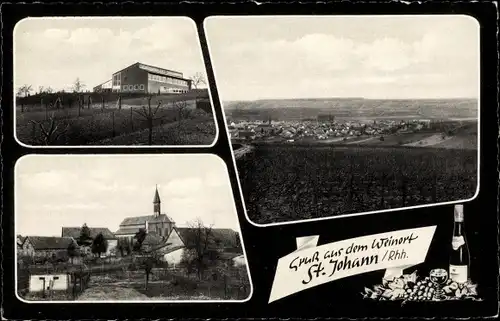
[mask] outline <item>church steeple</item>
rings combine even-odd
[[[154,206],[154,216],[157,217],[161,214],[161,204],[160,197],[158,191],[157,184],[156,186],[155,193],[153,202]]]

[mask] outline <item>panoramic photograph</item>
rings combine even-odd
[[[215,143],[217,132],[212,105],[207,85],[205,67],[196,25],[189,17],[54,17],[50,18],[29,18],[21,20],[14,28],[14,46],[15,134],[19,143],[30,146],[80,146],[95,145],[116,146],[153,145],[184,146],[197,145],[208,146]]]
[[[16,164],[15,175],[16,293],[23,301],[84,301],[88,302],[185,301],[245,301],[251,294],[250,277],[232,191],[226,166],[218,157],[210,154],[132,155],[115,155],[37,155],[23,156]]]
[[[204,22],[217,87],[226,118],[248,219],[255,224],[264,225],[374,212],[472,199],[478,190],[479,76],[479,25],[472,17],[457,15],[410,16],[295,16],[211,17]]]

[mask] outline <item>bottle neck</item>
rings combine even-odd
[[[454,224],[453,235],[458,236],[463,235],[464,224],[463,221],[458,221],[460,222],[455,221]]]

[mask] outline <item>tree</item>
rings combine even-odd
[[[237,248],[241,248],[241,240],[238,232],[236,232],[234,233],[235,241],[235,247]]]
[[[186,238],[185,242],[188,248],[188,250],[192,250],[193,260],[197,270],[197,274],[199,279],[203,279],[203,273],[206,266],[211,255],[210,254],[212,249],[213,239],[212,225],[207,227],[204,224],[202,220],[198,218],[192,222],[188,223],[189,228],[189,232]]]
[[[45,90],[46,93],[50,93],[49,94],[54,92],[52,88],[49,86],[50,87],[46,87]]]
[[[22,86],[18,89],[18,95],[26,97],[30,95],[30,94],[33,90],[31,85],[28,85],[26,84]]]
[[[43,86],[39,86],[38,89],[38,93],[40,94],[44,92],[44,87]]]
[[[135,241],[133,247],[133,251],[137,252],[141,252],[143,243],[147,235],[146,229],[140,228],[138,232],[136,233],[134,237]]]
[[[206,81],[203,74],[199,72],[196,73],[190,77],[191,83],[191,87],[194,87],[194,89],[199,89],[200,86],[206,84]],[[196,96],[195,99],[195,104],[198,105],[198,96]]]
[[[99,233],[95,238],[92,243],[92,253],[97,254],[97,255],[99,258],[103,252],[104,254],[107,250],[108,246],[107,240],[104,237],[102,233]]]
[[[141,228],[134,236],[135,240],[136,240],[133,247],[134,252],[141,254],[139,261],[139,265],[145,272],[145,290],[147,290],[151,272],[154,267],[165,264],[161,259],[161,255],[155,246],[160,244],[147,244],[152,246],[152,248],[146,250],[143,246],[145,241],[148,234],[145,229]]]
[[[43,137],[43,143],[46,145],[50,145],[58,140],[60,136],[66,133],[69,128],[69,124],[68,123],[64,129],[60,129],[60,123],[55,119],[55,115],[53,112],[49,120],[51,120],[47,128],[42,122],[33,120],[29,121],[35,126],[38,125],[42,133]]]
[[[195,88],[193,89],[197,89],[202,85],[206,84],[206,81],[204,75],[200,72],[198,72],[189,78],[191,81],[191,86]]]
[[[148,102],[148,108],[142,105],[142,109],[138,110],[134,110],[137,114],[144,118],[144,119],[147,123],[148,130],[148,144],[152,146],[152,136],[154,124],[155,121],[158,120],[162,119],[166,117],[166,115],[163,115],[157,116],[158,111],[161,106],[161,101],[159,101],[157,106],[154,110],[153,108],[152,110],[151,103],[152,96],[149,96],[147,100]]]
[[[73,263],[73,258],[77,256],[79,256],[79,252],[77,246],[78,245],[74,243],[76,242],[71,242],[68,247],[67,249],[67,253],[71,260],[71,263]]]
[[[80,235],[78,241],[77,240],[78,245],[83,246],[87,246],[91,245],[93,241],[91,236],[91,232],[85,222],[81,228],[80,233]]]
[[[180,100],[178,101],[173,101],[172,103],[175,110],[177,111],[178,115],[178,126],[180,126],[181,125],[181,121],[184,117],[188,115],[188,111],[187,106],[188,108],[188,104],[186,100]]]
[[[74,81],[73,88],[74,92],[80,93],[78,92],[80,92],[85,88],[85,84],[78,78]]]

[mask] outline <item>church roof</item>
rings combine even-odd
[[[148,223],[153,223],[164,222],[173,223],[173,221],[165,214],[161,214],[157,216],[153,215],[138,216],[132,217],[128,217],[123,220],[120,225],[120,229],[128,225],[145,225],[146,221],[148,221]]]

